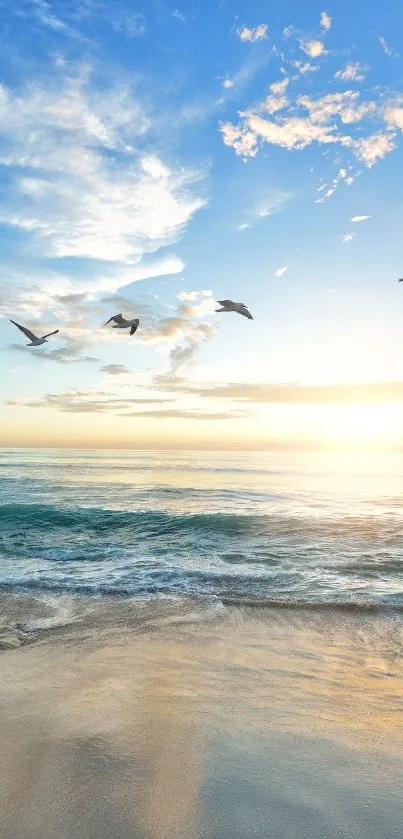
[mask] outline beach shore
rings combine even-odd
[[[0,652],[0,794],[1,835],[10,839],[250,839],[337,839],[348,837],[371,839],[401,837],[403,762],[403,710],[402,623],[400,615],[337,611],[239,607],[182,597],[148,599],[34,598],[4,594],[0,599],[2,638],[15,638]]]

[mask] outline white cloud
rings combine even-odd
[[[221,129],[224,143],[234,148],[237,154],[245,158],[255,157],[264,144],[276,145],[289,150],[301,150],[314,143],[338,146],[351,151],[354,156],[369,167],[392,151],[395,147],[393,128],[403,124],[403,109],[394,104],[384,104],[383,100],[363,100],[357,90],[343,90],[314,99],[304,94],[288,101],[283,97],[269,96],[253,108],[240,112],[240,121],[235,125],[229,122],[222,124]],[[370,121],[385,124],[388,130],[381,130],[371,133]],[[345,177],[346,184],[351,184],[353,177],[351,173]],[[334,190],[335,184],[328,188]],[[328,191],[327,198],[333,193]],[[348,127],[354,125],[354,131]],[[272,118],[267,118],[267,111]]]
[[[314,40],[310,41],[304,41],[300,42],[300,46],[303,51],[311,58],[316,58],[321,56],[325,54],[326,52],[323,42],[318,40]]]
[[[270,89],[275,96],[282,96],[285,92],[289,84],[289,79],[290,78],[286,77],[280,81],[274,83],[270,85]]]
[[[245,42],[254,42],[268,38],[267,37],[268,28],[266,24],[261,24],[253,28],[249,28],[245,26],[238,30],[238,35],[240,39]]]
[[[184,301],[197,301],[201,292],[197,291],[188,292],[184,290],[180,291],[177,296],[179,300]],[[212,293],[208,292],[207,296],[212,295],[210,294]]]
[[[365,163],[370,168],[379,160],[383,159],[386,155],[395,149],[396,145],[394,141],[394,135],[379,132],[368,137],[357,140],[351,143],[357,157]]]
[[[239,128],[227,124],[222,127],[225,143],[234,147],[238,154],[254,157],[257,153],[259,140],[288,149],[302,149],[314,142],[323,143],[335,143],[337,139],[332,132],[332,128],[314,123],[310,118],[294,117],[285,118],[280,122],[265,119],[252,112],[246,112],[244,116],[244,121]]]
[[[289,103],[288,97],[282,96],[278,97],[276,96],[268,96],[263,104],[263,108],[267,113],[272,114],[284,109]]]
[[[96,329],[115,311],[133,312],[140,317],[141,324],[135,343],[169,344],[168,351],[184,344],[193,358],[201,343],[213,335],[215,325],[203,322],[213,306],[211,293],[200,293],[189,312],[177,309],[171,319],[160,303],[153,301],[149,306],[119,297],[116,293],[118,289],[144,279],[181,273],[184,267],[182,260],[166,249],[182,236],[188,222],[205,201],[198,195],[201,178],[197,172],[187,171],[179,165],[171,166],[156,153],[147,152],[147,134],[151,123],[146,111],[127,86],[116,83],[97,90],[91,74],[85,68],[75,76],[67,76],[64,64],[51,80],[31,83],[16,91],[0,85],[0,165],[7,168],[6,188],[0,199],[0,221],[20,229],[29,241],[30,257],[28,270],[3,262],[0,268],[0,282],[5,290],[0,295],[0,311],[34,325],[56,321],[65,340],[62,346],[49,349],[43,356],[45,360],[61,364],[94,360],[99,342],[112,343],[120,338],[112,331]],[[54,257],[81,257],[69,275],[58,269]]]
[[[320,25],[324,32],[328,32],[330,30],[332,23],[332,19],[325,10],[321,13],[320,20]]]
[[[353,216],[350,220],[351,222],[356,223],[360,223],[365,221],[371,218],[371,216],[369,215],[356,215],[358,216]]]
[[[395,106],[391,106],[386,108],[385,113],[385,118],[388,126],[392,128],[398,128],[403,131],[403,107]]]
[[[367,115],[376,111],[376,106],[374,102],[359,102],[359,93],[351,90],[346,91],[329,94],[316,100],[312,100],[307,96],[300,96],[296,102],[309,112],[313,123],[318,124],[324,124],[329,123],[332,118],[338,116],[342,123],[346,124],[359,122]]]
[[[358,62],[347,64],[345,68],[336,72],[334,77],[343,81],[361,81],[365,78],[364,73],[365,69],[363,65]]]
[[[276,278],[280,278],[284,276],[288,269],[288,266],[286,265],[281,267],[275,271],[275,276]]]
[[[378,36],[378,39],[381,46],[386,55],[388,55],[388,56],[392,55],[392,51],[388,44],[383,36]]]
[[[309,62],[295,61],[294,65],[301,75],[304,75],[311,72],[315,72],[319,70],[319,65],[314,65]]]
[[[1,221],[35,235],[45,255],[58,257],[73,256],[130,263],[138,262],[142,257],[176,241],[193,215],[205,202],[189,191],[197,176],[182,169],[172,170],[154,155],[135,153],[130,141],[142,138],[149,128],[149,119],[126,87],[104,89],[99,92],[91,89],[89,74],[85,72],[75,77],[58,77],[47,85],[31,84],[17,93],[0,87],[0,162],[8,167],[15,188],[8,190],[0,210]]]
[[[247,229],[250,229],[251,225],[246,223],[242,223],[244,224],[240,224],[237,229],[240,231]]]
[[[340,237],[341,241],[345,243],[353,240],[355,234],[352,233],[348,233],[341,236]]]
[[[257,144],[257,136],[253,130],[248,130],[245,123],[241,127],[237,127],[228,122],[221,124],[220,128],[223,138],[224,144],[234,148],[237,154],[243,157],[255,157],[258,151]]]
[[[228,78],[227,78],[223,80],[222,84],[225,89],[230,89],[234,87],[234,81]]]

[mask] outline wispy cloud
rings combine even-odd
[[[276,278],[280,278],[284,276],[288,269],[288,267],[286,264],[275,271],[275,276]]]
[[[33,0],[32,9],[33,12],[41,23],[55,30],[63,30],[67,28],[65,23],[52,12],[50,3],[45,0]]]
[[[249,229],[260,223],[265,219],[269,217],[285,210],[292,198],[294,194],[274,190],[269,192],[262,190],[259,202],[249,207],[243,214],[245,221],[237,225],[237,230],[242,231]]]
[[[386,55],[390,56],[392,55],[392,51],[388,44],[383,36],[378,36],[378,38],[380,45],[382,49],[385,53]]]
[[[37,237],[46,255],[60,257],[71,256],[131,263],[138,262],[144,254],[151,253],[179,238],[191,217],[204,203],[203,199],[190,193],[199,175],[179,168],[174,171],[155,155],[135,152],[131,142],[144,136],[149,129],[149,120],[138,100],[133,98],[127,86],[115,86],[98,92],[91,84],[91,73],[83,71],[73,76],[61,76],[41,85],[28,84],[23,90],[14,91],[1,86],[0,105],[1,163],[8,168],[14,185],[8,189],[0,211],[1,221]]]
[[[6,405],[17,408],[44,409],[52,409],[63,413],[76,414],[86,413],[103,414],[110,413],[124,418],[153,419],[186,419],[204,421],[216,421],[240,419],[251,415],[251,411],[237,408],[220,411],[205,410],[205,406],[191,408],[178,404],[174,407],[168,407],[173,402],[177,402],[177,398],[166,396],[156,397],[142,396],[129,398],[123,395],[112,395],[105,391],[86,391],[75,390],[57,394],[49,393],[39,399],[25,398],[14,398],[6,401]],[[144,410],[144,406],[155,406],[150,408]]]
[[[185,23],[186,23],[188,19],[185,14],[183,14],[180,10],[176,9],[173,9],[171,13],[173,18],[184,24]]]
[[[292,196],[290,193],[280,193],[274,192],[265,198],[264,198],[256,208],[255,213],[259,219],[268,217],[284,209],[288,202]]]
[[[184,290],[178,293],[179,304],[172,315],[163,317],[144,330],[143,335],[138,339],[149,345],[160,345],[168,347],[171,371],[177,371],[195,360],[203,344],[211,340],[217,330],[217,324],[205,319],[214,313],[216,306],[211,290],[205,290],[190,292]]]
[[[320,23],[321,27],[324,32],[328,32],[330,29],[332,25],[332,19],[325,10],[321,14],[320,19]]]
[[[175,401],[171,398],[153,397],[129,397],[112,395],[105,391],[86,391],[74,390],[63,393],[55,394],[50,393],[40,398],[15,398],[7,400],[6,404],[13,407],[32,408],[42,409],[49,408],[66,413],[119,413],[123,411],[132,409],[137,405],[147,405],[151,404],[164,406],[168,402]]]
[[[168,419],[183,419],[203,421],[217,421],[242,419],[251,415],[251,411],[233,411],[207,412],[203,410],[188,410],[179,408],[177,409],[167,409],[151,411],[142,411],[123,414],[127,417],[131,416],[139,418]]]
[[[187,419],[204,421],[244,419],[253,415],[252,406],[271,404],[334,404],[403,403],[403,382],[378,382],[363,384],[341,384],[309,386],[296,383],[239,382],[200,384],[175,375],[164,375],[155,378],[153,383],[154,393],[160,391],[160,395],[150,396],[143,390],[142,395],[134,397],[102,391],[75,390],[59,393],[48,393],[39,398],[13,398],[6,401],[7,405],[17,408],[50,409],[64,413],[116,414],[124,418]],[[216,403],[222,400],[225,404],[224,410],[216,410]],[[194,403],[189,406],[189,396]]]
[[[30,355],[40,364],[43,362],[51,362],[64,365],[75,363],[94,363],[100,361],[97,357],[84,354],[87,346],[87,341],[68,337],[63,346],[53,349],[44,349],[40,352],[27,346],[14,343],[9,345],[8,349],[28,355]]]
[[[77,2],[65,3],[50,2],[50,0],[28,0],[24,4],[15,2],[15,13],[21,16],[32,19],[42,26],[51,29],[57,34],[89,42],[90,38],[83,33],[93,28],[93,19],[107,25],[116,32],[130,38],[143,36],[147,30],[145,18],[140,12],[136,12],[123,0],[109,0],[109,2],[103,2],[99,0],[77,0]],[[57,6],[59,13],[54,12]]]
[[[312,386],[295,383],[233,382],[226,384],[196,385],[184,379],[173,379],[169,385],[168,380],[161,386],[167,390],[171,387],[173,391],[187,393],[209,399],[219,400],[220,399],[238,402],[277,404],[299,404],[378,403],[403,402],[403,382],[381,382],[367,383],[318,385]]]
[[[353,240],[355,234],[351,233],[341,234],[340,238],[343,243],[345,243],[349,242]]]
[[[237,34],[241,41],[246,42],[254,42],[266,39],[268,35],[268,28],[266,24],[261,24],[253,28],[249,28],[245,26],[239,29]]]
[[[228,78],[227,78],[223,80],[222,84],[225,89],[230,89],[234,87],[234,82],[232,79]]]
[[[112,23],[113,27],[116,31],[120,32],[129,37],[141,37],[145,35],[147,30],[146,22],[144,16],[140,13],[129,14],[126,12],[122,12],[112,18]]]
[[[365,221],[371,218],[371,216],[369,215],[356,215],[351,218],[350,221],[354,223],[360,223]]]
[[[119,364],[115,364],[111,363],[100,368],[100,372],[104,373],[108,375],[115,376],[125,375],[131,372],[128,368],[123,365]]]
[[[349,170],[345,168],[341,168],[331,182],[332,183],[323,183],[318,187],[317,192],[322,194],[320,198],[316,199],[315,203],[319,204],[326,203],[343,182],[348,186],[352,184],[355,178],[349,174]]]
[[[43,360],[61,364],[80,362],[96,362],[100,344],[120,342],[124,336],[113,329],[101,329],[102,324],[114,313],[121,312],[128,316],[140,317],[140,325],[135,337],[136,344],[144,344],[168,355],[171,368],[177,370],[182,366],[195,360],[203,344],[212,339],[218,327],[218,320],[210,318],[217,305],[210,290],[192,291],[180,291],[176,307],[170,307],[154,297],[131,299],[119,294],[100,295],[98,288],[96,296],[92,293],[55,293],[42,295],[22,288],[14,300],[18,312],[24,304],[35,319],[26,321],[29,327],[38,332],[44,327],[40,320],[44,311],[50,309],[57,313],[57,323],[64,346],[46,349],[35,355],[31,349],[23,345],[12,344],[11,348],[19,352],[32,353],[40,364]],[[102,368],[105,374],[120,375],[125,371],[113,363]],[[0,309],[8,316],[9,302],[6,294],[0,294]]]

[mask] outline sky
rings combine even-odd
[[[398,35],[403,25],[403,9],[399,0],[318,3],[293,0],[278,4],[257,1],[100,0],[0,0],[2,45],[0,64],[0,362],[1,373],[0,446],[254,449],[321,446],[403,446],[403,286],[396,281],[402,276],[403,60]],[[119,312],[141,320],[134,337],[101,324]],[[10,317],[39,335],[59,329],[42,347],[28,348],[26,337],[10,323]],[[214,311],[223,297],[249,306],[254,320]]]

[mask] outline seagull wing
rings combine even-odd
[[[132,336],[136,331],[139,325],[139,319],[135,319],[132,324],[130,330],[130,336]]]
[[[102,328],[107,325],[111,322],[113,321],[116,323],[122,323],[123,319],[123,317],[121,313],[116,315],[115,315],[110,318],[109,319],[103,326]]]
[[[46,338],[50,336],[58,333],[59,331],[59,329],[57,329],[53,331],[50,333],[45,334],[47,335],[45,335],[41,337]]]
[[[399,282],[403,282],[403,278],[401,278],[397,281]]]
[[[32,341],[34,341],[38,340],[37,336],[33,333],[27,328],[10,319],[10,323],[11,322]]]
[[[253,317],[247,308],[243,305],[241,305],[238,310],[239,314],[240,314],[248,318],[249,319],[253,319]]]

